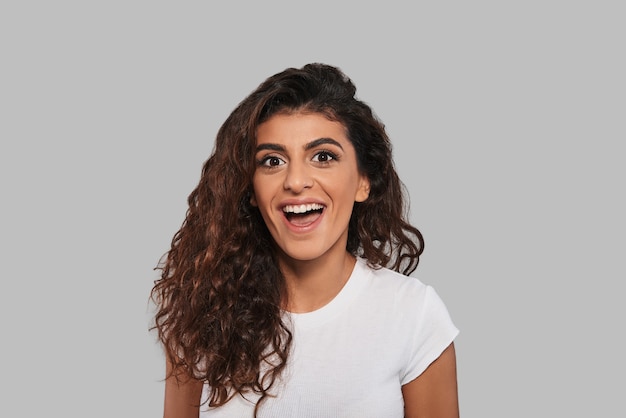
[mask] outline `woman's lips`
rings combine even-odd
[[[307,226],[315,222],[321,215],[323,211],[313,211],[302,214],[286,214],[286,217],[289,223],[299,227]]]
[[[314,227],[314,224],[322,217],[325,206],[318,203],[307,203],[308,204],[285,205],[282,210],[284,217],[290,227],[297,230],[310,229],[309,227]]]

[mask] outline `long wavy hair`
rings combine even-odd
[[[176,376],[183,374],[207,383],[210,388],[208,404],[215,407],[224,404],[235,395],[260,394],[256,409],[265,398],[285,367],[292,342],[292,334],[282,315],[286,296],[284,278],[278,267],[271,236],[258,210],[250,204],[257,126],[278,113],[315,112],[341,123],[356,151],[358,168],[370,180],[370,192],[367,201],[355,204],[349,225],[347,252],[365,258],[373,268],[384,266],[408,275],[416,269],[424,244],[421,233],[408,222],[408,207],[404,187],[395,170],[390,142],[383,126],[367,104],[355,97],[356,87],[338,67],[315,63],[299,68],[289,68],[268,78],[236,107],[218,131],[212,153],[203,166],[199,183],[189,196],[186,218],[172,239],[171,247],[158,264],[161,275],[155,282],[150,296],[157,306],[154,325],[172,368],[171,373]]]

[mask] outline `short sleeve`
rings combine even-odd
[[[430,286],[426,286],[419,299],[417,304],[411,302],[413,313],[406,316],[409,325],[406,329],[411,335],[407,350],[406,365],[400,375],[401,384],[403,385],[413,380],[423,373],[430,364],[439,357],[444,350],[453,342],[459,332],[452,320],[446,306],[434,289]]]

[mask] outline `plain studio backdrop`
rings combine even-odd
[[[411,197],[411,220],[423,231],[427,245],[415,276],[437,288],[461,332],[457,341],[460,407],[463,418],[624,416],[624,309],[623,296],[625,240],[624,152],[626,104],[623,9],[618,1],[420,2],[231,2],[228,6],[202,2],[124,1],[3,2],[0,6],[0,112],[2,205],[0,228],[2,249],[0,417],[159,417],[162,410],[163,354],[149,328],[153,315],[147,298],[158,273],[153,270],[184,218],[187,197],[199,179],[201,166],[211,151],[217,129],[240,100],[267,77],[286,68],[319,61],[341,67],[356,83],[359,97],[370,104],[388,128],[398,169]]]

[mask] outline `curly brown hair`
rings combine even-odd
[[[358,168],[370,181],[370,192],[367,201],[355,204],[349,225],[347,252],[365,258],[373,268],[384,266],[408,275],[416,269],[424,244],[421,233],[407,221],[408,209],[404,187],[395,170],[390,142],[383,126],[368,105],[355,97],[356,87],[339,68],[314,62],[301,68],[289,68],[268,78],[236,107],[218,131],[212,154],[204,164],[199,183],[189,196],[186,218],[172,239],[171,247],[157,267],[162,273],[152,289],[151,297],[157,306],[154,326],[175,374],[182,372],[209,384],[209,406],[221,406],[236,394],[256,393],[261,396],[256,408],[270,393],[270,389],[285,367],[292,342],[292,334],[282,315],[286,297],[284,277],[279,269],[271,236],[258,210],[250,204],[255,163],[254,154],[256,129],[260,124],[279,113],[306,112],[319,113],[343,125],[356,152]]]

